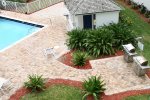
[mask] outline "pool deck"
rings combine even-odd
[[[10,80],[14,83],[14,88],[0,98],[3,100],[7,100],[11,94],[12,94],[19,88],[23,86],[23,82],[27,81],[27,76],[30,74],[36,74],[43,75],[43,77],[48,78],[61,78],[81,81],[86,78],[92,75],[101,75],[103,80],[105,80],[107,89],[105,92],[108,95],[128,90],[142,89],[147,87],[150,85],[150,81],[146,76],[144,77],[140,77],[136,76],[132,68],[131,64],[129,64],[125,63],[122,56],[110,58],[102,59],[91,61],[91,62],[93,69],[87,70],[80,70],[69,67],[54,59],[48,59],[44,56],[43,49],[55,46],[60,46],[60,48],[59,52],[64,53],[68,51],[66,47],[64,44],[67,37],[65,33],[67,32],[66,27],[66,22],[67,24],[65,17],[63,16],[64,12],[64,4],[62,3],[58,3],[60,4],[57,4],[42,10],[29,15],[21,14],[13,12],[5,11],[1,11],[1,15],[23,20],[35,22],[40,24],[44,24],[48,26],[47,27],[39,32],[8,49],[3,52],[0,53],[0,77],[9,78],[13,78]]]

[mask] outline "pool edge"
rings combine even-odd
[[[43,26],[43,27],[38,30],[37,30],[34,32],[28,35],[13,43],[5,48],[1,50],[0,49],[0,53],[2,53],[8,49],[9,49],[18,44],[19,43],[20,43],[24,40],[34,35],[39,32],[48,27],[48,25],[47,24],[43,24],[31,21],[24,20],[11,17],[2,15],[0,15],[0,17],[3,17],[7,19],[7,18],[10,19],[22,22],[31,23],[31,24]]]

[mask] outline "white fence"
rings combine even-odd
[[[5,1],[5,4],[3,4],[3,0],[0,0],[1,1],[0,4],[0,9],[9,10],[7,11],[12,11],[16,12],[29,14],[42,9],[55,4],[64,1],[62,0],[36,0],[32,2],[28,3],[22,3],[9,1]]]

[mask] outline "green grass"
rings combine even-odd
[[[122,100],[150,100],[150,94],[145,94],[147,95],[143,95],[131,96],[124,99]]]
[[[78,88],[73,87],[64,85],[54,85],[50,87],[44,91],[39,93],[30,93],[26,95],[24,97],[23,96],[21,100],[81,100],[83,95],[82,90]]]
[[[143,53],[142,53],[145,58],[147,58],[148,61],[150,61],[150,51],[149,53],[150,47],[150,24],[149,24],[140,18],[140,16],[130,8],[126,7],[122,5],[125,9],[123,12],[126,14],[124,15],[126,15],[132,20],[133,24],[132,29],[133,27],[133,29],[137,34],[137,36],[144,36],[144,49]]]

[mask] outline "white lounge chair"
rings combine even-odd
[[[11,84],[10,79],[1,78],[0,76],[0,91],[4,94],[5,94],[5,90],[7,90],[11,88],[12,86],[12,82]]]
[[[50,57],[48,56],[52,56],[51,55],[56,58],[56,51],[55,50],[59,48],[59,46],[55,46],[50,48],[44,49],[44,55],[48,58]]]

